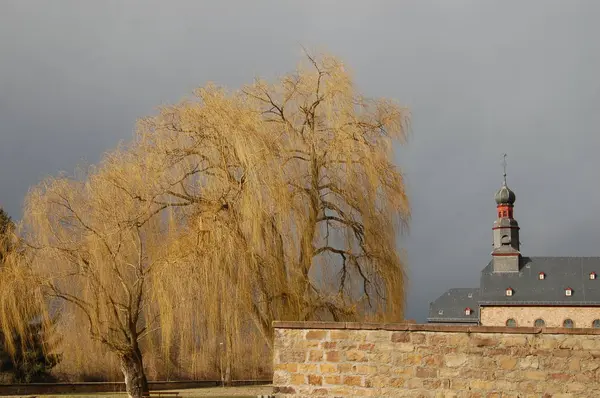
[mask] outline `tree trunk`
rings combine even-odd
[[[144,372],[141,352],[137,346],[132,351],[121,355],[120,358],[120,364],[125,380],[126,390],[129,398],[141,398],[150,394],[147,380]]]

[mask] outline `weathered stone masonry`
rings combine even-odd
[[[321,396],[340,397],[363,396],[398,397],[469,397],[473,398],[586,397],[600,397],[600,329],[535,328],[529,327],[516,328],[473,326],[445,326],[439,325],[294,322],[275,322],[274,363],[274,385],[276,396]]]

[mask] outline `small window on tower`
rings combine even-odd
[[[507,217],[507,211],[505,211],[507,210],[503,211],[503,216],[506,217]]]
[[[574,326],[574,322],[570,319],[565,319],[563,322],[563,327],[568,328],[573,328]]]
[[[597,278],[597,274],[595,272],[591,272],[589,275],[589,279],[591,280],[595,280]]]
[[[544,280],[546,275],[544,272],[540,272],[538,275],[538,279],[540,280]]]
[[[600,328],[600,319],[595,319],[592,323],[592,327],[595,328]]]
[[[514,319],[510,318],[506,321],[506,326],[509,327],[516,327],[517,325],[516,321]]]
[[[573,292],[574,291],[570,288],[566,288],[565,291],[565,296],[572,296]]]
[[[506,289],[506,296],[512,296],[514,292],[514,290],[510,287]]]
[[[472,310],[472,309],[468,307],[466,308],[465,309],[465,315],[469,316],[470,314],[471,316]]]

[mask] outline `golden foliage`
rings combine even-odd
[[[271,84],[260,80],[232,94],[212,85],[195,91],[195,98],[161,109],[157,115],[140,120],[135,141],[106,155],[102,163],[73,178],[50,178],[29,192],[21,232],[30,249],[12,268],[15,284],[1,290],[2,321],[21,311],[20,305],[39,305],[43,298],[59,299],[74,312],[73,324],[86,324],[88,335],[121,358],[121,366],[131,353],[149,353],[193,366],[195,355],[223,359],[228,369],[235,365],[234,353],[244,352],[249,336],[261,336],[264,344],[270,345],[272,320],[349,319],[378,316],[391,321],[403,317],[404,287],[403,264],[396,247],[396,237],[410,216],[401,173],[393,163],[393,141],[405,141],[408,112],[388,100],[370,100],[359,95],[342,63],[333,57],[308,58],[305,66]],[[18,290],[28,285],[23,303],[11,302],[6,292]]]

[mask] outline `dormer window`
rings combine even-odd
[[[443,310],[439,310],[438,313],[439,315],[443,315]]]
[[[470,314],[471,316],[472,310],[472,309],[468,307],[466,308],[465,309],[465,315],[469,316]]]
[[[597,278],[597,274],[595,272],[591,272],[589,275],[589,279],[591,280],[595,280]]]
[[[473,293],[468,293],[468,298],[472,298],[473,297]]]
[[[574,291],[570,288],[566,288],[565,291],[565,296],[572,296],[573,292]]]
[[[514,290],[510,287],[508,287],[505,292],[506,296],[512,296],[514,292]]]
[[[540,272],[538,275],[538,279],[540,280],[544,280],[546,276],[547,275],[543,272]]]

